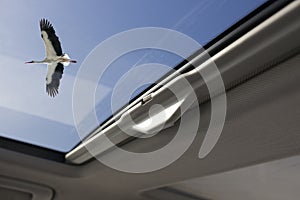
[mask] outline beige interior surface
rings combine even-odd
[[[192,179],[220,173],[243,167],[250,166],[300,154],[300,89],[299,85],[300,77],[300,57],[297,53],[300,45],[300,1],[294,1],[293,3],[241,38],[226,49],[215,56],[215,61],[220,69],[232,69],[230,73],[224,74],[225,82],[232,75],[236,75],[244,67],[250,68],[263,67],[269,64],[272,68],[227,92],[227,116],[224,129],[218,142],[211,153],[203,159],[198,159],[198,153],[205,135],[206,121],[210,116],[210,103],[201,104],[201,117],[203,124],[199,129],[196,139],[182,157],[168,167],[154,172],[142,174],[134,174],[119,172],[104,165],[95,160],[82,165],[68,165],[3,149],[0,149],[0,175],[49,187],[54,191],[54,200],[78,200],[85,199],[134,200],[145,199],[141,194],[145,191]],[[134,151],[146,151],[166,143],[176,130],[176,126],[165,130],[155,137],[145,140],[135,140],[124,147]],[[105,156],[114,156],[113,150]],[[193,117],[190,112],[186,112],[186,116]],[[189,130],[185,131],[189,135]]]
[[[258,199],[269,200],[280,200],[284,199],[293,200],[298,200],[300,195],[299,184],[300,186],[300,156],[295,156],[293,157],[279,160],[253,166],[227,172],[183,182],[170,186],[172,188],[201,198],[215,200],[241,200],[239,199],[248,200]]]
[[[8,188],[1,188],[0,186],[0,191],[1,197],[2,199],[19,200],[30,200],[32,199],[32,195],[29,193],[22,192],[17,190],[13,190]]]

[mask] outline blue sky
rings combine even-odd
[[[204,45],[234,23],[264,2],[265,0],[165,0],[110,0],[64,1],[54,0],[50,1],[20,0],[1,0],[0,5],[0,71],[0,88],[1,92],[0,103],[0,118],[1,122],[0,131],[1,136],[19,140],[61,151],[67,151],[80,141],[75,128],[72,115],[72,92],[74,80],[81,63],[94,48],[101,42],[113,35],[133,28],[146,27],[162,27],[177,30],[191,37]],[[46,65],[24,65],[24,61],[43,59],[45,54],[38,23],[41,18],[49,19],[53,24],[60,39],[64,51],[80,63],[72,65],[65,70],[60,88],[60,94],[55,99],[49,98],[45,92],[45,76],[47,72]],[[134,65],[140,63],[154,62],[174,66],[181,58],[171,54],[153,50],[131,53],[114,62],[99,84],[96,97],[99,123],[106,119],[111,114],[110,107],[110,94],[117,80]],[[160,75],[154,74],[153,81]]]

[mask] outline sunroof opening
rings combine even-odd
[[[8,1],[2,2],[2,11],[0,15],[0,66],[1,70],[0,79],[0,89],[1,93],[0,104],[0,136],[51,149],[62,152],[67,152],[80,142],[80,138],[77,133],[73,119],[72,106],[72,95],[73,87],[80,65],[93,48],[101,42],[113,35],[130,29],[144,27],[159,27],[171,29],[181,32],[192,38],[204,46],[238,21],[267,1],[268,0],[247,0],[243,1],[229,0],[194,0],[188,1],[176,0],[130,1],[114,0],[103,3],[98,1],[78,2],[71,2],[54,0],[52,4],[47,4],[48,9],[39,9],[44,6],[44,2],[28,1],[20,2]],[[96,114],[100,124],[113,114],[111,108],[111,96],[113,88],[121,76],[138,64],[159,63],[174,67],[184,59],[174,54],[152,49],[146,49],[132,52],[121,57],[114,62],[99,81],[96,96],[97,101]],[[46,18],[51,21],[62,44],[63,51],[67,52],[71,57],[76,59],[78,63],[65,67],[59,87],[59,94],[54,98],[50,98],[46,92],[46,82],[47,66],[42,64],[34,65],[24,65],[24,61],[34,58],[44,59],[45,55],[45,50],[40,36],[39,23],[40,18]],[[166,70],[159,73],[152,73],[139,75],[132,82],[137,82],[145,76],[151,79],[153,83],[166,74]],[[148,86],[145,85],[134,92],[130,97],[133,98],[141,93]],[[89,127],[87,122],[86,130],[87,134],[96,127]],[[127,102],[120,101],[120,107]],[[57,3],[61,7],[56,7]],[[56,10],[55,15],[52,10]]]

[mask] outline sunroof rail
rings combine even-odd
[[[188,63],[197,66],[196,70],[203,69],[210,66],[209,63],[217,63],[223,77],[226,88],[237,80],[241,80],[241,78],[249,77],[249,74],[254,74],[264,70],[275,65],[274,60],[279,60],[284,59],[300,47],[298,36],[300,32],[300,1],[294,1],[283,9],[249,32],[223,50],[219,53],[213,56],[211,60],[203,64],[195,65],[199,59],[201,59],[201,55],[194,59],[193,63]],[[70,162],[76,164],[80,164],[88,160],[93,157],[90,152],[87,151],[86,146],[89,145],[89,149],[93,151],[92,155],[99,155],[113,147],[102,142],[104,135],[111,139],[116,143],[126,140],[130,136],[123,134],[118,125],[130,114],[137,123],[147,119],[148,116],[143,114],[146,108],[148,108],[159,100],[159,104],[163,104],[167,108],[177,103],[175,102],[166,100],[168,96],[166,88],[175,84],[182,79],[186,79],[191,80],[191,77],[194,77],[196,71],[191,71],[184,74],[180,75],[175,79],[156,91],[148,91],[147,96],[150,92],[152,96],[147,99],[146,105],[141,99],[131,107],[120,114],[120,118],[100,131],[96,131],[96,134],[84,142],[66,155],[66,159]],[[191,85],[194,89],[206,87],[204,82],[201,78]],[[208,95],[202,92],[197,94],[198,98],[203,98]],[[175,119],[179,116],[175,112],[171,116]],[[131,123],[127,129],[134,130]],[[142,131],[136,131],[140,134],[146,134]],[[161,95],[166,95],[162,100],[160,97]],[[280,51],[274,51],[274,49],[280,49]],[[169,120],[172,123],[177,120]],[[273,52],[268,54],[265,52]]]
[[[177,72],[167,74],[156,82],[160,84],[155,84],[150,87],[142,94],[134,99],[126,106],[121,109],[102,124],[97,128],[89,135],[84,139],[84,141],[88,140],[100,131],[104,129],[114,122],[119,119],[124,112],[140,102],[150,94],[159,89],[163,85],[175,78],[182,73],[186,72],[194,68],[194,66],[198,66],[208,60],[210,56],[214,56],[223,49],[233,42],[256,26],[258,22],[261,22],[266,19],[277,11],[285,6],[293,0],[281,0],[283,1],[270,0],[263,5],[259,8],[251,13],[243,19],[231,27],[206,45],[204,47],[207,51],[200,50],[192,55],[177,66],[175,68]]]

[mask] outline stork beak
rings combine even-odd
[[[71,63],[77,63],[77,61],[75,60],[70,60]]]
[[[28,62],[23,63],[25,64],[29,64],[34,62],[32,61],[28,61]]]

